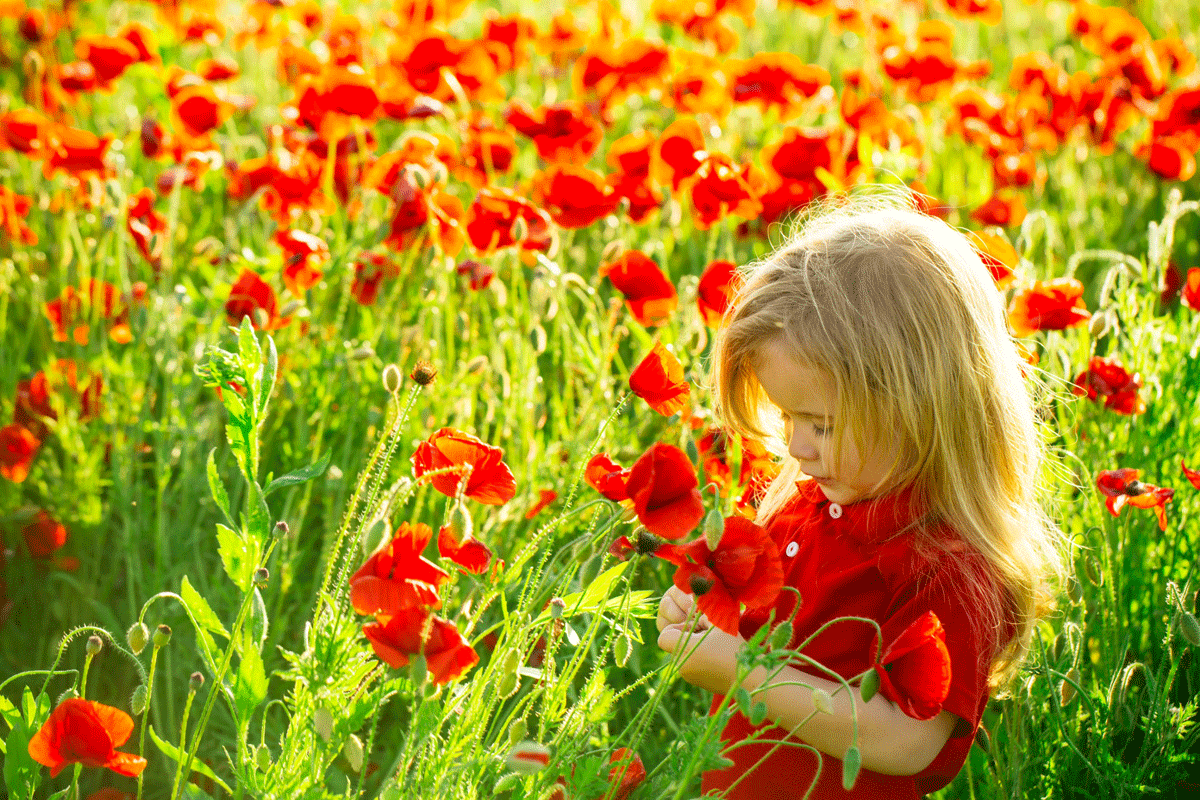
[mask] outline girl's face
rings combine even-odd
[[[770,401],[780,410],[785,422],[785,437],[790,455],[798,461],[803,472],[814,479],[828,500],[840,504],[848,504],[864,498],[885,475],[898,457],[899,443],[895,436],[885,436],[878,432],[869,432],[865,452],[860,452],[848,431],[844,431],[841,452],[833,452],[834,428],[846,421],[836,419],[837,395],[835,383],[829,374],[796,358],[782,337],[774,337],[760,347],[754,365],[756,376]]]

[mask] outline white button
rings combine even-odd
[[[795,556],[799,548],[798,543],[793,541],[788,544],[785,551],[787,557],[791,557]]]
[[[834,519],[837,519],[841,517],[843,513],[842,507],[836,503],[830,503],[828,509],[830,517]]]

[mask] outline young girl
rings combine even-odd
[[[774,606],[774,620],[793,619],[792,650],[837,616],[867,617],[880,623],[884,647],[929,610],[941,620],[951,664],[950,691],[936,717],[915,720],[879,693],[868,702],[800,661],[770,676],[760,667],[741,684],[769,709],[762,741],[725,749],[734,766],[703,775],[704,792],[748,800],[803,797],[815,779],[813,798],[915,798],[949,784],[967,757],[991,690],[1010,680],[1027,650],[1046,578],[1061,571],[1057,532],[1037,502],[1044,450],[1017,349],[1007,330],[1002,295],[966,237],[943,222],[878,196],[829,207],[805,222],[798,235],[765,261],[751,266],[716,340],[713,373],[717,413],[730,431],[780,444],[788,457],[760,503],[758,517],[780,549],[787,587]],[[691,631],[685,627],[694,598],[672,587],[661,600],[658,619],[660,648],[693,651],[680,668],[685,680],[716,693],[713,708],[734,688],[737,650],[768,620],[769,608],[744,613],[738,638],[711,627],[702,616]],[[848,679],[871,667],[876,629],[862,622],[840,622],[823,631],[802,652]],[[851,700],[858,705],[858,739],[862,768],[850,793],[842,788],[843,757],[853,742]],[[756,728],[736,713],[721,735],[728,746],[745,740]],[[833,694],[832,713],[815,712],[811,686]]]

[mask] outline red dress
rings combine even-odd
[[[842,760],[826,755],[811,799],[848,798],[900,800],[919,797],[949,784],[964,763],[988,699],[988,670],[1000,637],[976,623],[972,612],[985,600],[972,593],[962,576],[970,569],[983,576],[991,575],[983,558],[944,526],[929,527],[936,537],[949,537],[952,556],[922,555],[914,548],[915,532],[922,523],[909,490],[844,506],[829,502],[813,481],[799,483],[799,491],[768,527],[784,561],[785,585],[798,589],[801,597],[790,647],[795,648],[829,620],[844,616],[868,617],[880,623],[885,646],[922,614],[932,609],[942,623],[951,660],[951,687],[942,709],[961,718],[944,747],[925,770],[912,776],[891,776],[862,769],[851,793],[841,788]],[[724,753],[735,765],[703,774],[703,791],[726,789],[749,770],[750,774],[725,797],[739,800],[791,800],[803,797],[817,772],[817,756],[810,751],[785,744],[750,771],[774,745],[752,743]],[[806,646],[802,652],[848,679],[870,668],[875,628],[853,621],[834,624]],[[740,742],[755,729],[744,715],[736,712],[721,734],[726,743]],[[740,633],[748,639],[767,621],[769,608],[743,614]],[[797,595],[785,589],[775,604],[775,620],[788,619]],[[767,721],[763,739],[789,740],[787,731]],[[716,709],[723,697],[715,697],[712,708]]]

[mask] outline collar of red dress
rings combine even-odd
[[[796,481],[798,495],[806,504],[810,504],[817,509],[820,516],[840,534],[865,542],[876,542],[888,539],[927,517],[927,506],[921,499],[912,485],[878,497],[859,500],[849,504],[835,504],[827,499],[817,483],[812,478]],[[831,505],[841,508],[840,516],[831,512]]]

